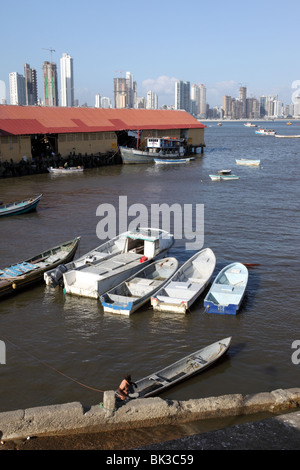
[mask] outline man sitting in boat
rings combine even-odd
[[[131,380],[131,376],[130,374],[126,374],[118,389],[117,393],[121,400],[127,400],[131,398],[130,395],[131,394],[133,393],[133,386],[136,387],[138,386],[133,382]]]

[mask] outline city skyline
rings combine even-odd
[[[43,99],[42,86],[42,64],[51,59],[49,50],[53,48],[52,61],[58,65],[63,52],[74,58],[74,96],[82,105],[85,101],[89,106],[94,106],[96,93],[109,98],[113,104],[113,78],[124,77],[128,70],[132,73],[137,84],[137,96],[145,96],[150,89],[158,95],[158,106],[174,104],[175,80],[206,85],[206,100],[210,107],[221,106],[223,95],[237,96],[240,86],[247,87],[249,97],[258,97],[262,95],[277,95],[286,104],[291,104],[294,91],[292,84],[300,79],[300,73],[296,58],[296,45],[300,7],[297,1],[288,1],[283,10],[278,1],[260,3],[255,0],[251,3],[251,10],[234,0],[226,4],[217,1],[215,9],[196,1],[190,0],[184,4],[178,1],[152,2],[150,11],[138,1],[129,1],[125,4],[116,0],[113,8],[98,1],[88,0],[84,9],[68,0],[59,3],[55,0],[51,4],[51,14],[36,0],[30,2],[31,8],[19,0],[2,7],[3,17],[0,34],[1,43],[6,45],[0,67],[0,80],[6,84],[6,98],[9,103],[9,73],[16,72],[22,74],[25,62],[38,72],[38,97]],[[14,32],[11,32],[11,18],[13,18]]]

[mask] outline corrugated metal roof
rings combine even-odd
[[[202,124],[185,111],[157,110],[127,109],[78,108],[50,107],[28,106],[0,105],[0,135],[14,135],[35,134],[58,133],[92,132],[130,130],[161,129],[180,129],[205,128],[206,126]]]

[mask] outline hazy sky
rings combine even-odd
[[[9,104],[9,72],[17,72],[23,75],[25,62],[38,71],[38,96],[43,99],[42,78],[42,65],[45,60],[50,61],[50,48],[54,49],[52,61],[57,63],[59,83],[59,61],[64,51],[74,58],[75,96],[81,104],[86,101],[90,106],[94,106],[96,93],[113,98],[113,78],[123,76],[129,70],[137,83],[137,94],[144,97],[150,88],[158,94],[160,105],[174,103],[174,83],[176,79],[205,85],[207,89],[207,101],[211,106],[222,105],[222,97],[225,93],[237,98],[239,85],[247,86],[247,97],[276,94],[287,104],[292,103],[292,83],[300,79],[299,52],[300,0],[252,0],[248,2],[233,0],[224,1],[194,0],[127,0],[123,1],[91,0],[77,2],[66,0],[43,2],[35,0],[16,0],[12,2],[0,0],[0,85],[0,92],[6,84],[6,96]]]

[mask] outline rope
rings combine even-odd
[[[104,390],[102,390],[88,386],[65,374],[57,369],[53,367],[41,360],[36,357],[30,353],[27,352],[22,350],[19,346],[16,345],[11,341],[7,338],[2,335],[1,335],[5,340],[7,342],[11,344],[15,347],[19,349],[23,352],[24,352],[29,356],[33,358],[47,367],[53,370],[59,374],[65,377],[81,386],[89,389],[95,391],[99,392],[104,393]]]

